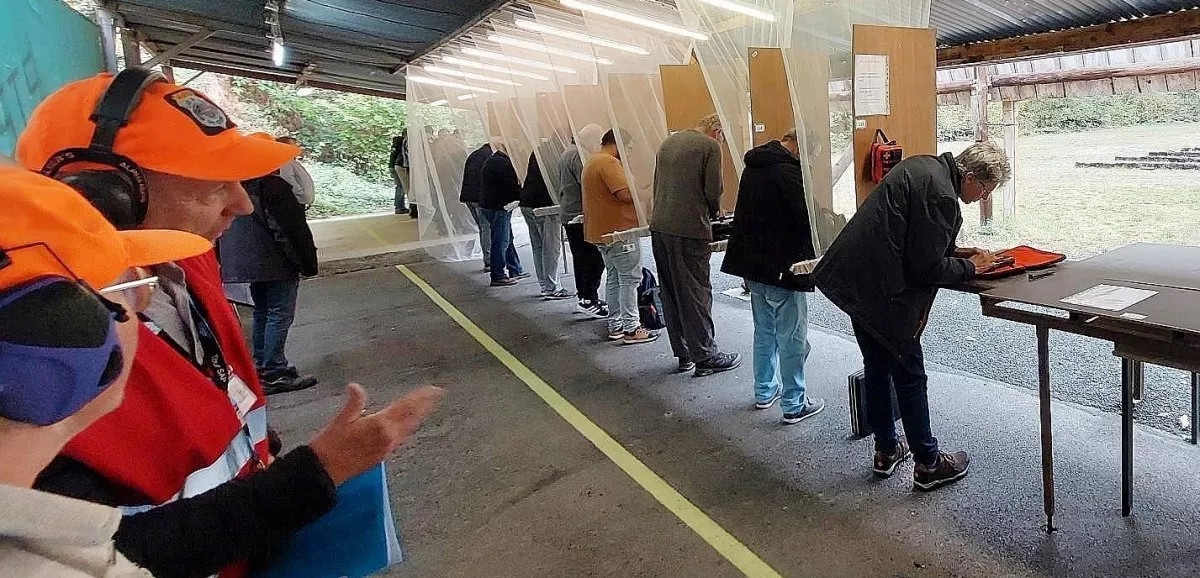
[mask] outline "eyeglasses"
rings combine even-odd
[[[12,262],[8,254],[18,250],[41,249],[47,252],[61,267],[68,278],[95,294],[111,312],[115,313],[119,322],[125,322],[128,318],[127,313],[140,313],[148,307],[159,282],[159,278],[150,274],[146,269],[139,267],[130,268],[120,277],[115,284],[97,291],[89,287],[55,252],[49,245],[43,242],[39,242],[0,250],[0,269]],[[104,296],[120,295],[124,303],[119,305]]]
[[[159,284],[159,278],[150,274],[147,270],[139,267],[130,270],[115,284],[101,289],[96,292],[102,296],[120,295],[122,300],[131,308],[134,313],[140,313],[149,307],[153,295]]]

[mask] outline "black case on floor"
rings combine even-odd
[[[861,370],[849,376],[848,381],[849,405],[852,433],[855,438],[862,438],[871,435],[873,431],[869,423],[865,405],[865,387],[864,372]],[[891,389],[893,416],[894,421],[899,419],[898,405],[894,388]]]

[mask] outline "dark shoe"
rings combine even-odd
[[[575,294],[563,288],[556,291],[542,294],[543,299],[550,300],[562,300],[574,297]]]
[[[907,443],[905,438],[901,436],[898,441],[896,446],[892,453],[888,454],[877,450],[874,455],[873,471],[876,476],[882,478],[888,478],[893,475],[898,465],[911,458],[912,454]]]
[[[917,464],[914,470],[914,490],[929,491],[957,481],[967,476],[970,459],[966,453],[961,451],[953,454],[941,452],[932,466]]]
[[[626,333],[621,341],[622,345],[633,345],[653,342],[659,338],[659,333],[648,330],[644,327],[640,327],[634,331]]]
[[[764,402],[757,400],[754,406],[756,410],[765,410],[770,408],[781,399],[781,388],[777,387],[773,395],[769,400]]]
[[[526,272],[519,272],[521,273],[511,274],[509,278],[514,280],[518,280],[523,279],[530,277],[530,273]]]
[[[264,394],[269,396],[281,393],[295,392],[313,387],[319,383],[315,377],[309,376],[299,376],[295,377],[288,375],[279,375],[263,381],[263,386]]]
[[[742,359],[741,354],[731,353],[718,353],[706,361],[697,363],[696,368],[694,373],[694,377],[701,377],[732,370],[740,366]]]
[[[513,286],[518,284],[518,282],[515,278],[507,277],[506,278],[496,279],[491,280],[491,286],[496,287],[500,287]]]
[[[784,413],[782,420],[783,425],[793,425],[801,422],[820,413],[824,408],[825,404],[823,399],[810,399],[806,400],[805,406],[798,411],[794,412]]]
[[[610,316],[610,312],[608,308],[607,309],[607,304],[600,300],[595,310],[591,313],[594,318],[599,319],[605,319]]]
[[[486,272],[490,273],[491,269],[491,266],[489,265],[484,265],[484,267],[483,271]]]
[[[686,357],[680,357],[678,360],[678,372],[683,373],[694,370],[696,366],[696,364]]]

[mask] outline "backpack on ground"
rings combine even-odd
[[[640,321],[643,327],[649,330],[658,330],[666,327],[662,317],[659,296],[660,290],[655,277],[648,268],[642,267],[642,279],[638,288],[638,306]]]

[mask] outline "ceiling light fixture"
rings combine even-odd
[[[444,99],[441,99],[428,103],[431,106],[439,106],[443,105],[448,104],[448,100]]]
[[[506,55],[494,52],[472,48],[464,48],[461,53],[471,56],[523,65],[533,68],[558,72],[569,74],[576,74],[577,70],[547,63],[516,57]]]
[[[542,81],[548,81],[551,79],[543,75],[516,70],[507,67],[496,65],[492,65],[451,56],[444,56],[440,59],[443,63],[482,70],[503,73],[519,77]]]
[[[463,95],[456,97],[457,100],[462,101],[476,98],[479,96],[476,94],[465,94],[467,95]]]
[[[776,18],[773,14],[735,2],[728,0],[698,0],[699,2],[745,15],[770,22],[775,22]]]
[[[472,86],[425,76],[419,76],[409,75],[407,79],[417,83],[450,88],[455,88],[475,92],[490,94],[498,94],[498,91],[490,89],[476,87]]]
[[[658,30],[662,32],[694,39],[701,41],[706,41],[710,38],[703,33],[620,11],[610,8],[576,0],[560,0],[561,4],[567,7],[632,24]]]
[[[468,72],[445,68],[440,66],[432,65],[423,65],[421,68],[427,72],[452,76],[474,80],[499,84],[516,87],[522,86],[521,84],[509,80]]]
[[[650,51],[640,47],[604,38],[592,36],[578,32],[553,27],[533,21],[517,19],[514,25],[524,30],[592,44],[606,47],[642,56],[651,55]]]
[[[596,57],[591,55],[550,46],[537,42],[512,37],[498,34],[490,34],[486,37],[489,41],[504,45],[513,46],[566,58],[605,65],[611,65],[612,61],[604,58]]]

